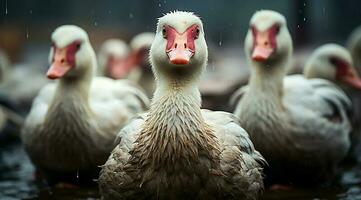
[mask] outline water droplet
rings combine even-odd
[[[162,6],[160,2],[158,5],[158,7],[161,7]]]
[[[110,10],[108,10],[108,14],[111,14],[113,12]]]
[[[79,179],[79,170],[77,170],[76,178]]]
[[[7,16],[8,13],[7,0],[5,2],[6,6],[5,9],[5,13]]]
[[[95,20],[94,25],[94,26],[98,26],[98,24]]]
[[[164,4],[166,4],[166,0],[164,0]]]
[[[300,25],[298,23],[297,28],[300,28]]]
[[[305,1],[303,5],[306,6],[306,2]]]
[[[306,21],[306,18],[304,16],[303,21]]]
[[[32,14],[34,12],[31,10],[29,10],[29,14]]]
[[[218,42],[219,46],[222,46],[222,32],[220,35],[219,44]]]
[[[131,20],[134,16],[132,13],[129,13],[129,17]]]
[[[29,30],[27,26],[26,28],[26,37],[28,40],[29,36]]]

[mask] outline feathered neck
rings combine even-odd
[[[57,82],[56,90],[52,101],[48,110],[47,117],[51,121],[53,116],[63,112],[66,117],[71,113],[77,113],[73,116],[80,115],[79,116],[89,116],[91,112],[89,101],[89,93],[91,84],[93,77],[93,66],[84,69],[82,73],[76,76],[64,77]]]
[[[265,98],[271,103],[276,104],[280,109],[282,106],[283,88],[283,80],[286,74],[288,67],[289,56],[285,58],[277,61],[278,62],[268,63],[262,63],[262,64],[254,62],[251,63],[251,75],[249,83],[249,90],[250,94],[254,95],[258,98]]]
[[[141,164],[140,168],[144,170],[149,170],[150,175],[157,169],[162,168],[166,170],[173,169],[176,164],[186,167],[190,167],[189,163],[196,162],[201,154],[213,161],[217,161],[219,151],[213,130],[205,121],[203,118],[200,107],[201,104],[199,90],[195,84],[184,85],[176,83],[160,86],[159,83],[146,120],[139,137],[136,142],[137,145],[134,150],[131,162]],[[151,175],[148,177],[142,177],[145,179],[151,178]]]

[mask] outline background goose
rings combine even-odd
[[[359,27],[357,27],[351,34],[348,39],[347,43],[347,47],[350,52],[356,69],[359,75],[360,73],[361,75],[361,26]]]
[[[16,110],[18,112],[23,114],[28,112],[31,106],[32,101],[36,97],[40,90],[44,85],[48,83],[48,80],[44,77],[43,72],[37,65],[27,63],[23,63],[14,65],[11,64],[6,54],[0,49],[0,95],[1,103],[5,103],[9,107]]]
[[[139,81],[140,76],[140,72],[135,65],[133,60],[129,59],[131,52],[128,45],[122,40],[118,39],[107,39],[101,46],[98,55],[98,61],[99,65],[98,74],[106,76],[115,79],[127,79],[135,83]]]
[[[350,129],[349,120],[346,113],[350,105],[350,101],[343,92],[330,82],[320,79],[308,80],[301,76],[294,76],[283,79],[290,64],[292,52],[292,41],[288,31],[285,18],[279,13],[268,10],[257,11],[252,17],[248,33],[245,40],[245,52],[251,66],[251,76],[248,89],[243,89],[244,94],[237,106],[235,113],[240,119],[243,126],[249,132],[251,139],[254,143],[257,150],[259,150],[269,163],[271,171],[268,175],[269,179],[281,183],[303,184],[308,186],[331,178],[336,166],[346,155],[350,146],[349,135]]]
[[[352,128],[351,137],[351,156],[352,160],[356,160],[360,161],[360,156],[358,155],[361,147],[359,146],[361,138],[361,126],[360,122],[361,118],[361,101],[360,103],[361,95],[360,91],[361,87],[361,79],[360,79],[356,69],[354,67],[352,59],[350,54],[348,50],[341,46],[336,44],[326,44],[316,49],[306,64],[304,72],[304,76],[307,78],[320,78],[328,80],[332,82],[341,87],[351,100],[352,104],[351,119]]]
[[[126,81],[116,81],[103,77],[93,78],[96,68],[96,60],[94,51],[89,41],[87,33],[79,27],[71,25],[65,25],[56,29],[51,36],[53,45],[50,51],[49,60],[51,64],[46,76],[51,79],[60,79],[55,83],[48,84],[44,87],[34,101],[32,108],[23,129],[22,138],[29,156],[38,169],[53,180],[78,179],[87,181],[92,179],[97,173],[89,176],[87,172],[97,171],[99,165],[104,163],[113,147],[114,139],[118,131],[130,117],[143,110],[147,104],[147,96]],[[83,171],[86,175],[82,175]]]
[[[147,32],[143,32],[133,37],[133,38],[130,43],[130,47],[132,52],[132,57],[135,62],[134,62],[141,74],[139,78],[139,82],[138,82],[142,88],[147,92],[148,98],[152,96],[155,90],[155,82],[153,73],[148,59],[149,57],[149,52],[150,48],[155,36],[154,33]]]
[[[101,171],[99,181],[101,193],[104,199],[257,199],[263,188],[262,173],[262,166],[265,162],[263,158],[254,148],[245,131],[241,128],[237,119],[232,114],[223,112],[214,112],[200,109],[201,101],[197,83],[206,65],[208,54],[201,20],[192,13],[176,11],[165,15],[159,19],[155,39],[150,50],[150,58],[157,82],[157,86],[149,112],[134,119],[119,133],[119,142]]]

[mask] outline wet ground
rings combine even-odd
[[[3,200],[27,199],[28,200],[37,199],[72,200],[70,199],[83,200],[88,200],[99,199],[99,195],[96,187],[92,188],[73,188],[69,189],[59,188],[48,188],[45,183],[35,181],[34,174],[34,169],[23,148],[19,140],[12,140],[0,138],[0,199]],[[267,191],[262,199],[269,200],[327,200],[354,200],[361,199],[361,167],[350,167],[343,172],[339,182],[335,184],[336,186],[318,189],[313,188],[309,189],[292,189],[272,191]]]

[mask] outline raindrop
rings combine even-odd
[[[98,24],[95,20],[94,25],[94,26],[98,26]]]
[[[306,6],[306,2],[305,1],[303,5]]]
[[[34,12],[31,10],[29,10],[29,14],[32,14]]]
[[[29,36],[29,30],[27,26],[26,28],[26,37],[28,40]]]
[[[162,6],[160,2],[158,5],[158,7],[161,7]]]
[[[7,15],[8,14],[7,1],[7,0],[5,2],[6,5],[5,10],[5,14]]]
[[[222,34],[220,34],[220,37],[218,45],[219,43],[219,46],[222,46]]]
[[[110,10],[108,10],[108,14],[111,14],[113,12]]]
[[[304,16],[303,21],[306,21],[306,18]]]
[[[166,4],[166,0],[164,0],[164,4]]]
[[[76,178],[79,179],[79,170],[77,170]]]
[[[297,28],[300,28],[300,25],[298,23]]]
[[[133,13],[129,13],[129,17],[131,20],[134,16]]]

